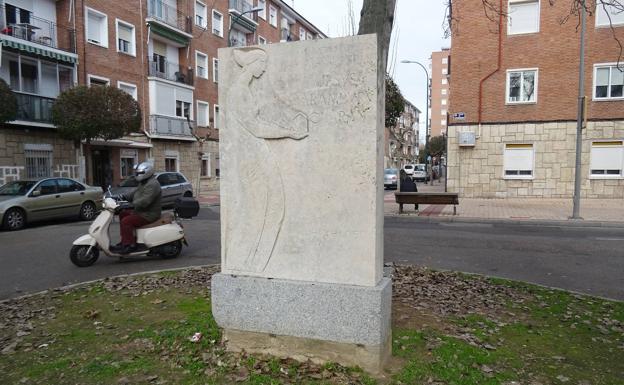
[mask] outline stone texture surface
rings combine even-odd
[[[224,273],[318,282],[374,286],[382,279],[383,231],[382,166],[383,162],[383,95],[377,90],[376,37],[371,35],[347,38],[314,40],[219,51],[220,64],[219,99],[222,107],[221,148],[221,190],[222,266]]]
[[[220,326],[226,329],[289,336],[351,344],[359,344],[367,346],[384,346],[390,334],[391,304],[391,282],[389,278],[383,278],[377,286],[373,287],[319,283],[219,274],[212,277],[212,309],[215,319]]]
[[[457,126],[450,126],[448,130],[448,192],[458,192],[463,198],[523,198],[538,197],[551,198],[568,198],[573,196],[574,187],[576,122],[557,122],[553,123],[542,123],[483,125],[480,130],[475,125]],[[623,122],[617,121],[588,122],[588,127],[583,130],[581,198],[624,199],[624,179],[589,179],[590,149],[592,140],[624,140]],[[534,145],[535,154],[534,178],[530,180],[512,180],[503,178],[504,159],[504,149],[506,143],[530,143]],[[458,132],[481,132],[474,148],[459,148],[458,143]]]

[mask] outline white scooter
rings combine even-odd
[[[109,194],[104,197],[103,209],[90,226],[87,234],[80,237],[74,241],[70,253],[70,260],[79,267],[86,267],[95,263],[98,259],[100,250],[110,257],[159,256],[163,258],[175,258],[180,255],[183,243],[186,245],[184,231],[175,211],[171,213],[165,212],[158,221],[136,229],[137,243],[146,247],[129,254],[118,254],[110,251],[110,242],[109,227],[112,222],[117,211],[128,202],[116,201]]]

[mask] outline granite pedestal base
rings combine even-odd
[[[217,274],[212,277],[212,311],[217,322],[225,331],[228,349],[290,357],[299,360],[311,360],[318,363],[331,361],[350,366],[357,365],[370,372],[380,372],[391,352],[391,280],[385,277],[375,287],[320,283]]]

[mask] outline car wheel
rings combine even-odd
[[[83,203],[80,209],[80,213],[79,215],[81,220],[88,221],[92,220],[95,216],[97,211],[96,206],[93,202],[89,201]]]
[[[183,195],[183,197],[192,197],[193,195],[191,191],[186,191]]]
[[[4,228],[10,231],[14,231],[22,229],[26,224],[26,219],[25,212],[18,208],[10,208],[5,214],[3,220],[3,224]]]

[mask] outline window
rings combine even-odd
[[[20,60],[20,69],[21,91],[31,93],[39,93],[39,77],[38,62],[35,60],[31,60],[21,57]],[[17,73],[17,61],[14,65],[15,69],[15,73]],[[10,72],[14,72],[13,70]]]
[[[134,165],[138,163],[138,154],[137,150],[131,149],[120,149],[120,173],[122,178],[126,178],[132,175],[134,170]]]
[[[201,177],[211,177],[211,168],[210,153],[206,153],[202,155],[201,162]]]
[[[306,40],[306,32],[304,28],[300,27],[299,34],[299,39],[302,40]]]
[[[84,186],[83,186],[76,182],[72,180],[68,179],[57,179],[56,182],[57,182],[58,190],[59,193],[65,193],[72,192],[81,191],[85,190]]]
[[[624,161],[624,141],[611,141],[609,142],[593,142],[591,146],[590,171],[590,177],[595,179],[600,178],[618,178],[623,176],[622,173]]]
[[[177,167],[178,161],[177,157],[166,156],[165,159],[165,171],[170,172],[175,172],[178,170]]]
[[[197,126],[202,127],[206,127],[208,126],[209,116],[209,104],[206,102],[201,101],[197,101],[197,119],[196,117]]]
[[[217,35],[218,36],[223,37],[223,15],[215,10],[214,9],[212,15],[213,23],[212,21],[213,30],[213,34]]]
[[[447,89],[441,89],[441,94],[443,95],[447,95]]]
[[[237,29],[234,29],[229,32],[230,38],[230,46],[235,47],[243,47],[247,45],[247,36],[244,32]]]
[[[540,0],[509,0],[508,17],[508,35],[518,34],[522,34],[539,32],[540,12]]]
[[[267,42],[265,38],[261,36],[258,36],[258,44],[263,45],[267,44]]]
[[[213,82],[218,83],[219,76],[219,68],[218,70],[219,61],[217,58],[213,58]]]
[[[199,1],[195,1],[195,24],[200,27],[202,28],[206,28],[207,26],[207,8],[205,4]]]
[[[278,23],[277,18],[277,9],[272,6],[270,6],[269,9],[269,22],[273,27],[277,27]]]
[[[260,8],[263,8],[259,11],[258,12],[258,16],[264,20],[266,20],[266,0],[258,0],[258,5],[256,5]]]
[[[196,51],[196,70],[197,76],[201,78],[208,79],[208,56],[205,54],[198,51]]]
[[[88,75],[88,85],[91,86],[107,86],[110,84],[110,80],[107,78],[100,77],[93,75]]]
[[[441,83],[444,85],[448,84],[447,83],[447,78],[444,78],[443,76]]]
[[[107,15],[103,13],[87,7],[86,8],[85,12],[87,16],[86,19],[86,26],[85,28],[87,41],[93,44],[99,45],[103,47],[108,48],[108,34]]]
[[[448,57],[444,57],[443,59],[442,57],[442,64],[448,64]]]
[[[442,68],[442,73],[443,75],[447,75],[448,69],[446,68]]]
[[[534,150],[532,144],[505,144],[504,161],[504,178],[513,179],[532,179],[534,162]]]
[[[136,85],[119,81],[118,82],[118,88],[132,96],[135,100],[138,100],[137,92],[137,88]]]
[[[179,172],[179,152],[175,150],[166,150],[164,155],[165,159],[165,172]],[[171,174],[161,174],[158,178],[159,182],[164,185],[175,183],[177,182],[177,178]]]
[[[219,107],[218,105],[214,105],[214,110],[213,114],[214,124],[213,123],[214,128],[220,128],[219,119],[220,119],[219,112]]]
[[[440,126],[446,126],[447,122],[447,121],[446,119],[442,119],[440,124],[442,125]]]
[[[446,104],[447,106],[447,99],[441,99],[441,105],[445,106]]]
[[[618,68],[616,63],[611,65],[596,65],[594,75],[594,99],[600,100],[601,99],[620,99],[624,97],[623,91],[624,85],[624,68]]]
[[[50,177],[52,174],[52,157],[53,153],[51,144],[28,144],[27,142],[24,146],[24,151],[26,170],[26,178],[39,178]]]
[[[191,110],[190,112],[191,107],[191,103],[186,102],[178,100],[176,100],[176,116],[178,117],[189,118],[190,120],[191,114]]]
[[[607,4],[608,1],[601,0],[597,3],[596,16],[596,26],[601,26],[620,25],[624,24],[624,11],[616,5]]]
[[[55,179],[50,179],[52,180],[47,180],[43,181],[36,187],[34,191],[39,191],[41,196],[45,195],[49,195],[56,194],[58,193],[58,187],[57,183]]]
[[[131,24],[126,23],[116,18],[117,38],[117,51],[123,53],[134,56],[136,55],[135,32],[135,27]]]
[[[507,103],[511,104],[530,103],[536,103],[537,85],[537,78],[538,76],[537,69],[524,69],[520,70],[507,70]]]
[[[446,116],[447,114],[447,110],[443,109],[441,111],[441,115]]]

